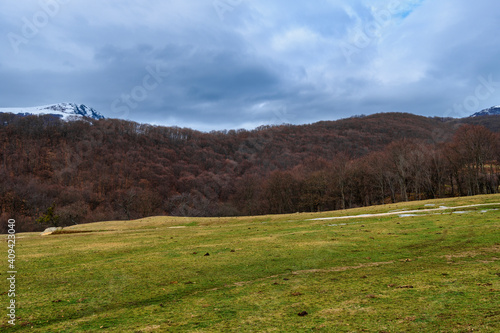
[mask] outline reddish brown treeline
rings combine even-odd
[[[498,192],[500,171],[499,135],[482,126],[468,125],[458,126],[456,121],[420,117],[407,114],[385,114],[298,126],[285,125],[238,131],[203,133],[188,129],[152,126],[117,120],[61,122],[50,117],[23,117],[1,114],[0,121],[0,215],[2,224],[9,218],[16,218],[21,232],[43,228],[34,221],[53,205],[63,225],[104,220],[133,219],[152,215],[205,216],[250,215],[339,209],[399,201]],[[493,123],[498,124],[498,118],[492,116]]]

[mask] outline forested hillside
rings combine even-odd
[[[146,125],[115,119],[63,122],[51,117],[0,115],[0,212],[3,232],[7,218],[16,218],[20,231],[39,230],[46,226],[35,221],[44,215],[44,223],[66,225],[103,220],[132,219],[153,215],[200,216],[222,216],[328,210],[398,201],[498,192],[500,179],[499,116],[457,120],[423,117],[399,113],[391,113],[297,126],[288,125],[260,127],[252,131],[243,130],[205,133],[187,129]]]

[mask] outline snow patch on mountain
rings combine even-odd
[[[29,115],[52,115],[60,118],[65,121],[83,119],[81,118],[86,117],[98,120],[99,119],[104,119],[104,116],[94,109],[82,104],[79,105],[74,103],[61,103],[57,104],[33,107],[13,108],[0,108],[0,113],[10,113],[22,115],[26,116]]]
[[[490,108],[486,109],[485,109],[474,114],[470,117],[488,116],[493,115],[500,115],[500,105],[498,106],[494,106]]]

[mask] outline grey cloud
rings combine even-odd
[[[0,4],[0,45],[4,51],[0,56],[0,106],[29,106],[59,102],[85,103],[99,110],[107,116],[168,125],[192,126],[203,130],[246,127],[278,122],[307,123],[376,112],[402,111],[431,116],[441,116],[470,96],[477,99],[477,109],[500,104],[500,84],[480,98],[473,97],[481,78],[500,82],[500,37],[498,33],[500,4],[486,0],[404,1],[405,7],[385,22],[377,22],[377,14],[387,9],[392,0],[362,1],[332,0],[327,2],[231,1],[221,17],[212,2],[197,2],[148,0],[144,2],[129,0],[125,2],[104,3],[97,1],[69,2],[15,55],[6,37],[9,32],[20,31],[23,16],[29,17],[41,8],[35,1],[11,6]],[[126,95],[139,92],[150,69],[158,67],[167,74],[125,113],[113,112],[113,103]],[[366,45],[353,45],[353,36],[360,32],[369,35]],[[341,45],[350,45],[354,52],[350,60],[345,58]],[[379,28],[373,36],[365,29],[378,23]]]

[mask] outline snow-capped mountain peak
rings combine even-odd
[[[73,119],[78,119],[86,117],[98,120],[99,119],[104,119],[104,116],[94,109],[82,104],[79,105],[74,103],[61,103],[57,104],[33,107],[9,108],[0,108],[0,113],[11,113],[23,115],[52,115],[60,118],[66,121]]]
[[[486,109],[485,109],[474,114],[470,117],[486,116],[493,115],[500,115],[500,105],[498,106],[494,106],[490,108]]]

